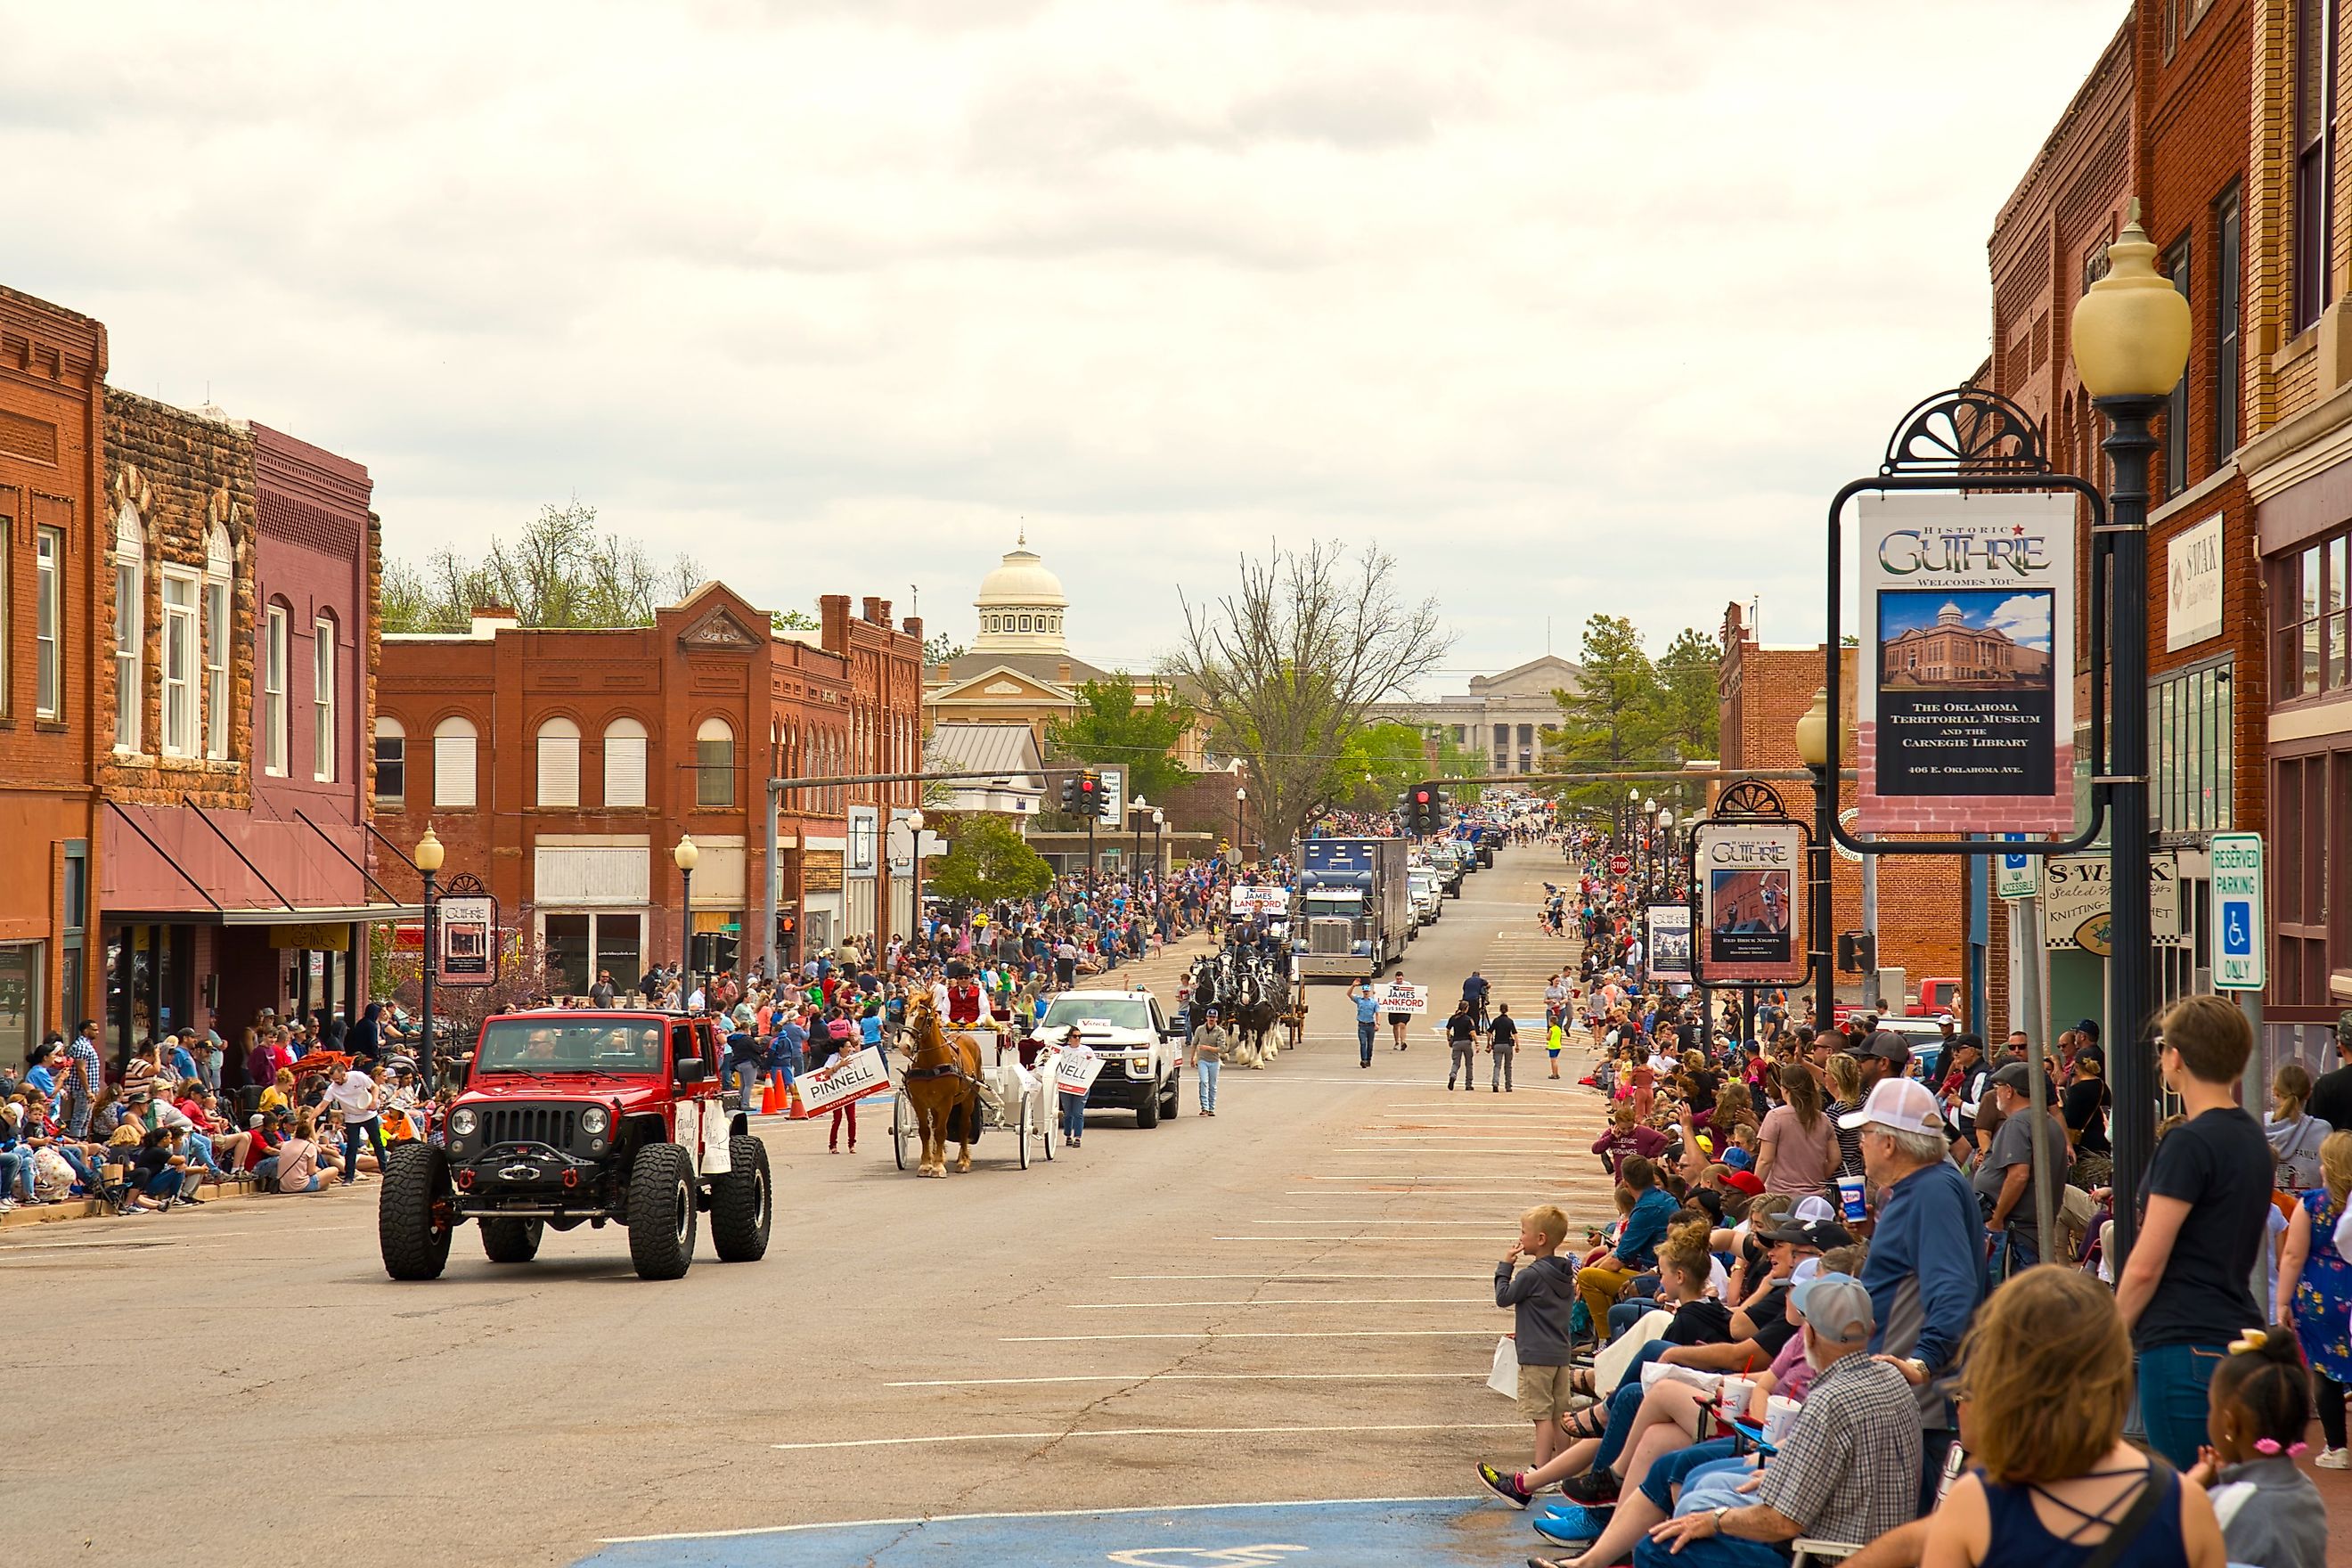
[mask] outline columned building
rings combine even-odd
[[[1570,660],[1548,654],[1492,676],[1472,677],[1465,693],[1424,700],[1377,703],[1370,713],[1373,720],[1405,723],[1421,730],[1433,749],[1448,743],[1496,773],[1528,773],[1541,771],[1548,742],[1559,726],[1560,712],[1554,692],[1580,685],[1581,669]]]

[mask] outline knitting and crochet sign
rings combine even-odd
[[[1857,681],[1855,739],[1859,823],[1869,832],[2071,831],[2074,826],[2073,684],[2058,678],[2059,652],[2071,656],[2074,642],[2075,498],[2070,493],[1871,494],[1857,501],[1864,666]]]

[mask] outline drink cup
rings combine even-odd
[[[1777,1447],[1784,1440],[1800,1409],[1799,1401],[1775,1394],[1768,1398],[1768,1411],[1763,1434],[1766,1441]]]
[[[1738,1376],[1726,1376],[1717,1389],[1717,1411],[1720,1418],[1727,1422],[1746,1418],[1755,1384],[1751,1379]]]
[[[1836,1181],[1845,1218],[1851,1222],[1859,1222],[1866,1217],[1864,1195],[1864,1179],[1860,1176],[1841,1175]]]

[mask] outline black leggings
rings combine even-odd
[[[2326,1447],[2341,1449],[2347,1447],[2346,1386],[2315,1371],[2313,1374],[2315,1404]]]

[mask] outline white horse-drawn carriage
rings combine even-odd
[[[994,1038],[993,1061],[984,1061],[977,1087],[982,1128],[1002,1130],[1013,1135],[1015,1163],[1022,1170],[1030,1167],[1034,1151],[1051,1162],[1059,1132],[1055,1073],[1059,1053],[1054,1047],[1041,1047],[1028,1067],[1021,1063],[1017,1034],[1008,1025],[995,1025],[953,1031]],[[914,1108],[902,1080],[893,1091],[892,1136],[896,1163],[902,1171],[915,1166],[919,1153],[919,1135]]]

